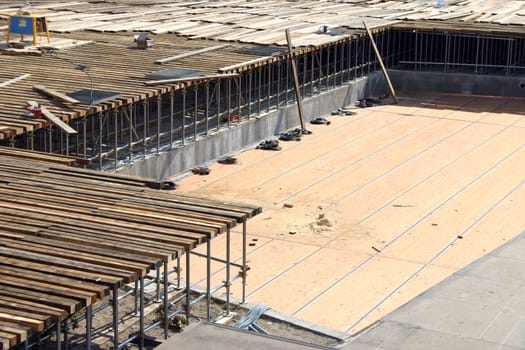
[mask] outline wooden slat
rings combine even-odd
[[[75,104],[80,104],[80,101],[77,100],[59,92],[41,85],[34,85],[33,88],[34,89],[45,94],[59,99],[63,101],[64,102]]]
[[[65,132],[70,135],[75,134],[77,134],[77,131],[56,116],[51,112],[45,108],[41,109],[43,115],[53,123]],[[27,103],[31,106],[37,109],[38,105],[39,104],[33,101],[28,101]]]

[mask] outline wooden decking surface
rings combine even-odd
[[[111,289],[133,281],[174,258],[260,212],[260,207],[211,200],[148,188],[159,184],[149,179],[102,173],[67,167],[48,162],[23,159],[16,151],[13,157],[3,154],[0,159],[0,340],[8,347],[25,340],[30,335],[44,330],[107,295]]]
[[[264,213],[251,221],[248,233],[249,251],[248,302],[266,304],[281,312],[350,333],[360,330],[471,262],[525,231],[523,216],[525,209],[525,117],[523,113],[523,99],[492,98],[469,96],[399,94],[400,105],[385,104],[358,110],[354,117],[326,116],[332,124],[307,127],[314,132],[299,142],[281,142],[282,151],[250,150],[237,155],[238,165],[214,164],[208,177],[188,176],[179,181],[181,189],[195,194],[243,199],[264,204]],[[192,262],[192,281],[204,281],[205,260],[196,256]],[[220,237],[213,244],[213,254],[224,254]],[[240,258],[240,246],[232,251],[232,257]],[[240,295],[240,285],[233,285],[233,295]],[[213,285],[219,285],[221,273],[217,273]]]

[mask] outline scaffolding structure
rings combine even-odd
[[[280,55],[273,58],[233,65],[220,70],[215,78],[188,81],[163,85],[157,94],[71,120],[70,125],[79,133],[69,135],[59,128],[51,126],[23,134],[2,142],[14,147],[72,156],[84,159],[92,169],[115,170],[152,155],[167,151],[247,120],[295,102],[294,88],[290,61],[287,55]],[[374,38],[387,68],[421,71],[461,72],[479,74],[523,75],[525,71],[525,37],[515,34],[474,33],[398,27],[375,31]],[[373,53],[370,40],[365,35],[355,35],[340,41],[306,50],[298,50],[296,56],[301,97],[306,98],[338,87],[379,69],[378,61]]]
[[[11,155],[5,149],[0,160],[2,191],[0,208],[2,212],[0,242],[0,302],[2,306],[2,327],[9,325],[9,332],[1,335],[0,340],[6,348],[31,348],[53,338],[57,349],[68,349],[71,343],[71,328],[85,319],[85,331],[82,342],[88,350],[93,346],[93,319],[100,310],[110,307],[112,318],[110,326],[114,350],[134,341],[143,349],[145,336],[152,328],[164,326],[164,337],[168,336],[169,321],[179,313],[185,314],[188,323],[192,312],[192,305],[202,300],[206,300],[207,320],[211,319],[211,304],[213,292],[224,289],[226,295],[225,314],[230,314],[230,287],[237,278],[242,280],[242,302],[246,298],[247,259],[247,220],[261,212],[261,207],[246,204],[228,203],[161,191],[162,184],[150,179],[103,173],[60,165],[44,159],[30,160],[32,152],[22,155],[18,149]],[[206,291],[195,297],[190,273],[192,269],[190,256],[195,247],[205,245],[207,253],[201,254],[206,261]],[[124,338],[120,332],[120,325],[128,315],[123,315],[120,306],[124,298],[134,296],[132,315],[138,316],[138,331]],[[230,229],[242,224],[242,252],[236,253],[243,263],[232,262]],[[224,263],[224,281],[218,286],[211,286],[211,260]],[[225,234],[225,260],[212,257],[212,241],[219,234]],[[146,305],[157,305],[163,317],[150,324],[145,321],[145,309]],[[155,291],[151,298],[146,299],[146,287],[154,283]],[[181,259],[185,260],[185,275],[183,284],[181,276]],[[232,268],[238,268],[240,273],[232,274]]]

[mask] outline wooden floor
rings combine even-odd
[[[400,105],[384,105],[359,110],[355,116],[330,116],[331,125],[309,126],[313,133],[299,142],[281,143],[283,150],[278,152],[253,149],[239,154],[237,165],[213,164],[209,176],[190,176],[179,180],[180,191],[198,195],[263,203],[264,213],[251,221],[249,236],[248,302],[267,304],[278,311],[350,333],[360,330],[471,262],[489,252],[525,230],[523,215],[525,208],[525,117],[523,113],[524,100],[444,95],[400,96]],[[203,259],[195,257],[192,263],[193,281],[203,281],[205,266]],[[213,242],[212,253],[219,256],[224,254],[224,243],[219,239]],[[217,264],[214,284],[220,284],[223,273]],[[240,297],[240,283],[233,286],[234,297]],[[234,257],[240,258],[240,245],[234,248]]]

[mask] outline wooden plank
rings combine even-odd
[[[17,334],[15,333],[5,331],[0,329],[0,339],[2,339],[2,343],[4,343],[4,340],[7,340],[8,346],[6,346],[6,349],[12,347],[17,344]]]
[[[179,83],[194,81],[206,81],[215,79],[230,78],[234,78],[239,76],[239,74],[231,73],[233,74],[218,74],[201,76],[170,79],[157,80],[149,81],[145,81],[144,84],[149,86],[154,85],[168,84]]]
[[[291,63],[293,76],[294,86],[294,90],[296,98],[298,111],[300,122],[301,128],[303,131],[306,130],[304,114],[302,102],[302,98],[299,85],[299,81],[296,63],[295,58],[293,52],[293,47],[292,43],[289,29],[286,29],[285,32],[288,48],[288,58]]]
[[[42,332],[46,327],[44,320],[40,320],[29,317],[26,317],[9,313],[5,313],[0,311],[0,321],[8,321],[18,323],[24,326],[30,327],[33,331],[38,332]]]
[[[64,131],[65,132],[70,135],[73,134],[77,134],[77,131],[57,117],[52,113],[46,109],[42,107],[42,114],[49,120]],[[36,108],[39,104],[34,101],[28,101],[27,103],[31,106]]]
[[[189,57],[211,51],[213,51],[228,47],[229,45],[216,45],[218,46],[213,46],[204,48],[202,49],[189,52],[169,57],[163,59],[159,59],[155,61],[155,64],[163,64],[174,61],[180,59]],[[1,88],[1,83],[0,86]]]
[[[55,90],[46,87],[42,85],[34,85],[33,88],[34,89],[45,94],[59,99],[65,102],[73,104],[80,104],[80,101],[77,100],[59,92]]]
[[[376,45],[372,34],[369,28],[367,27],[366,22],[363,21],[363,25],[369,37],[379,63],[388,85],[391,94],[396,104],[398,104],[399,103],[395,93],[395,91],[389,78],[388,73],[385,66],[384,65],[382,58]]]
[[[29,329],[21,329],[23,328],[18,325],[14,324],[9,325],[3,324],[0,321],[0,331],[3,331],[11,333],[16,334],[17,338],[17,342],[22,342],[26,341],[29,337],[30,334]]]
[[[25,300],[12,297],[3,295],[0,295],[0,302],[4,304],[9,303],[12,305],[24,305],[24,307],[31,308],[39,310],[46,312],[51,312],[55,315],[57,315],[60,321],[64,319],[68,316],[67,310],[62,308],[52,307],[48,305],[32,301]]]
[[[5,81],[1,83],[0,84],[0,88],[5,87],[9,85],[24,79],[30,77],[28,76],[32,76],[29,74],[24,74],[15,78]]]

